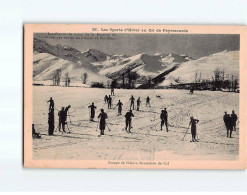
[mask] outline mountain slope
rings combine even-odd
[[[71,61],[71,62],[79,64],[79,65],[84,67],[93,71],[97,71],[97,68],[90,63],[86,58],[83,53],[76,49],[66,45],[63,45],[59,44],[54,46],[54,45],[49,44],[42,40],[35,38],[34,39],[33,50],[34,52],[43,53],[47,53],[65,60]]]
[[[105,66],[101,71],[100,69],[99,73],[113,79],[117,79],[121,78],[121,75],[127,73],[128,71],[135,72],[137,73],[138,77],[137,81],[142,81],[146,80],[150,78],[153,78],[161,74],[165,71],[183,62],[190,60],[190,58],[186,56],[182,56],[175,54],[160,54],[150,55],[143,53],[145,54],[140,54],[126,58],[123,58],[115,63],[111,65]]]
[[[96,72],[92,71],[92,70],[80,65],[80,64],[69,61],[47,53],[39,53],[35,52],[33,58],[33,77],[34,81],[45,81],[50,80],[50,83],[52,83],[53,77],[58,69],[62,70],[61,71],[61,81],[65,81],[65,74],[68,73],[71,81],[71,83],[82,83],[82,78],[81,78],[84,73],[88,73],[87,84],[90,84],[89,85],[93,82],[102,82],[106,85],[108,81],[112,80],[110,79],[109,79],[104,76],[100,75]]]
[[[212,80],[212,77],[214,77],[214,72],[216,69],[220,71],[224,71],[225,72],[225,76],[226,80],[227,78],[231,79],[231,74],[235,78],[239,78],[239,51],[224,51],[212,55],[203,57],[197,60],[194,60],[182,63],[177,69],[170,73],[166,76],[166,80],[159,84],[159,86],[169,86],[172,82],[172,84],[187,83],[192,83],[196,80],[195,79],[197,73],[197,79],[200,75],[202,81],[203,80]]]

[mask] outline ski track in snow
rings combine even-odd
[[[33,139],[33,159],[69,159],[92,160],[175,160],[234,160],[238,158],[239,146],[238,124],[237,131],[233,131],[233,139],[226,138],[226,132],[223,120],[224,111],[230,113],[234,109],[238,115],[239,109],[238,101],[239,99],[239,94],[231,93],[204,91],[195,91],[194,95],[189,95],[187,90],[131,90],[115,89],[115,96],[112,96],[113,100],[112,109],[108,109],[104,101],[104,96],[110,94],[110,89],[75,88],[34,86],[33,109],[33,122],[35,125],[36,131],[42,133],[42,139]],[[71,105],[69,112],[68,123],[71,133],[68,134],[55,131],[54,136],[47,136],[48,130],[47,113],[49,105],[45,102],[52,96],[55,102],[55,129],[57,129],[58,121],[57,111],[63,106]],[[135,100],[135,109],[137,97],[141,97],[141,101],[140,111],[132,110],[135,116],[132,120],[132,133],[125,132],[125,120],[124,116],[130,106],[130,98],[133,93]],[[185,141],[181,141],[188,128],[191,115],[200,120],[197,127],[199,142],[194,143],[190,143],[191,136],[189,128],[184,140]],[[100,131],[97,124],[99,112],[102,107],[108,115],[107,125],[104,136],[98,137]],[[168,113],[169,132],[167,133],[165,127],[160,132],[160,111],[166,106]],[[95,122],[90,122],[89,117],[90,111],[88,107],[93,101],[96,107]],[[117,109],[116,105],[119,99],[123,104],[122,115],[117,116]],[[146,107],[146,98],[148,94],[151,99],[151,108]],[[159,94],[162,98],[155,98]],[[109,127],[112,131],[107,131]]]

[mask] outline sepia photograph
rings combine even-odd
[[[183,30],[170,31],[176,33],[153,33],[152,28],[146,29],[129,27],[125,28],[108,27],[110,28],[92,28],[92,33],[70,33],[34,32],[31,40],[33,53],[29,53],[32,61],[32,81],[31,85],[32,95],[32,123],[28,132],[32,134],[30,142],[32,160],[40,160],[44,161],[59,160],[87,160],[97,162],[106,162],[108,166],[117,168],[136,166],[140,168],[161,166],[163,168],[169,167],[172,161],[188,162],[201,161],[209,162],[226,161],[234,162],[239,161],[240,151],[240,117],[239,103],[240,97],[240,34],[190,34]]]

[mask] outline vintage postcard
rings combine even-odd
[[[25,24],[24,29],[24,167],[41,168],[102,168],[125,169],[246,169],[246,77],[247,32],[245,26],[134,25],[72,24]]]

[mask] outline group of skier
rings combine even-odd
[[[232,138],[232,131],[236,131],[236,121],[239,119],[233,110],[231,115],[226,112],[223,118],[227,132],[227,137]],[[135,99],[133,94],[129,100],[130,104],[129,111],[126,112],[125,117],[125,128],[126,132],[131,133],[132,123],[132,117],[134,117],[133,111],[135,108]],[[54,124],[54,112],[55,106],[54,101],[52,97],[46,102],[49,103],[48,124],[49,125],[48,134],[53,135],[55,127]],[[58,113],[59,119],[58,130],[61,131],[61,125],[62,127],[62,131],[65,132],[65,126],[66,124],[69,131],[67,120],[68,112],[71,106],[69,104],[66,108],[62,107]],[[98,116],[99,122],[100,136],[103,135],[107,124],[105,119],[109,118],[102,107]],[[161,122],[160,123],[160,129],[162,132],[164,124],[165,125],[167,133],[169,124],[168,121],[168,113],[165,107],[162,111],[161,109],[160,118]],[[191,127],[192,142],[199,141],[196,139],[197,131],[196,127],[199,120],[191,116],[189,124]],[[95,115],[95,111],[97,108],[93,103],[87,107],[90,109],[90,121],[94,121]],[[112,97],[106,95],[104,98],[105,104],[108,104],[108,109],[112,109]],[[119,99],[116,105],[118,108],[118,112],[117,116],[122,115],[123,103]],[[41,136],[35,132],[34,123],[32,129],[32,133],[34,138],[40,138]],[[141,100],[138,96],[136,109],[136,111],[140,111]],[[151,97],[147,96],[146,101],[146,106],[151,108],[150,102],[150,98]],[[111,95],[114,95],[114,88],[111,88]],[[186,132],[185,136],[188,133]],[[191,91],[193,92],[193,88]]]
[[[237,115],[236,115],[234,110],[233,110],[231,115],[229,114],[227,114],[226,110],[225,113],[223,117],[223,121],[224,121],[227,133],[227,137],[232,138],[232,131],[236,131],[236,123],[238,119]]]

